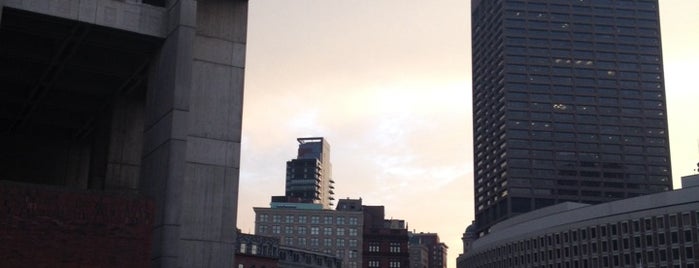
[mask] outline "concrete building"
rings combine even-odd
[[[511,218],[494,225],[491,233],[474,241],[470,251],[458,259],[457,268],[502,267],[697,267],[699,250],[699,186],[689,188],[652,194],[595,205],[567,202],[534,211]]]
[[[15,182],[1,185],[3,204],[13,204],[13,208],[2,207],[0,218],[42,224],[21,226],[3,220],[1,228],[15,235],[0,237],[0,244],[16,246],[0,248],[5,264],[17,261],[25,266],[41,267],[46,256],[63,256],[73,266],[102,267],[123,261],[136,261],[122,266],[185,267],[232,267],[234,263],[235,237],[247,19],[247,1],[193,0],[96,1],[58,0],[0,0],[0,148],[0,180]],[[104,225],[125,231],[135,242],[125,245],[114,242],[125,235],[107,232]],[[137,248],[141,255],[122,254],[117,258],[110,257],[115,248]],[[72,242],[65,244],[46,238],[56,235]],[[72,232],[77,227],[95,231],[82,234]],[[147,231],[131,231],[132,226],[147,226]],[[30,238],[38,229],[45,239]],[[89,206],[75,200],[93,200]],[[5,250],[24,251],[21,256]]]
[[[474,188],[476,228],[479,236],[485,235],[493,224],[517,215],[555,204],[569,201],[593,204],[664,191],[672,189],[667,124],[667,117],[657,0],[614,1],[472,0],[471,11],[472,17],[474,164]]]
[[[280,238],[281,246],[291,247],[333,255],[341,259],[344,267],[356,268],[361,266],[362,256],[363,231],[362,227],[363,217],[361,199],[340,199],[336,210],[329,210],[314,206],[309,207],[307,203],[278,203],[276,207],[266,208],[255,207],[255,234]]]
[[[324,209],[331,209],[334,204],[334,182],[332,178],[332,165],[330,161],[330,146],[326,139],[319,137],[313,137],[309,138],[297,138],[299,144],[297,158],[286,162],[286,181],[285,196],[276,196],[272,197],[272,202],[277,203],[305,203],[318,204]]]
[[[408,234],[407,227],[404,220],[390,219],[385,219],[384,206],[363,206],[362,210],[364,214],[363,233],[362,268],[391,268],[410,267],[410,262],[409,247],[408,243],[409,239]]]
[[[411,247],[414,245],[423,245],[427,247],[428,251],[428,268],[447,268],[447,254],[448,246],[444,243],[440,242],[438,234],[434,233],[415,233],[409,232],[409,242]]]

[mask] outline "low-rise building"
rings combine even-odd
[[[344,267],[355,268],[361,266],[361,252],[363,231],[362,227],[363,217],[361,199],[340,199],[336,210],[323,209],[315,204],[303,203],[273,203],[270,208],[255,207],[255,234],[274,237],[278,238],[281,246],[286,247],[291,247],[333,255],[341,259]]]
[[[298,248],[280,245],[279,238],[259,235],[245,234],[238,231],[236,252],[235,255],[235,267],[240,268],[342,268],[342,259],[332,255],[314,251]]]
[[[699,239],[697,231],[699,227],[699,186],[684,189],[658,193],[595,205],[568,202],[541,209],[506,220],[493,226],[490,233],[474,241],[469,251],[458,259],[457,268],[512,267],[678,267],[695,268],[699,259]]]
[[[447,254],[448,246],[444,243],[441,242],[437,233],[425,233],[421,232],[419,233],[410,233],[410,246],[417,245],[423,245],[427,247],[428,251],[428,268],[447,268]]]
[[[390,219],[385,219],[383,206],[363,206],[364,217],[363,234],[363,238],[364,242],[362,256],[362,268],[394,268],[409,267],[408,232],[404,220]]]

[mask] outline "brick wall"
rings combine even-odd
[[[151,235],[154,213],[153,203],[145,198],[131,195],[121,195],[98,192],[67,189],[47,186],[0,182],[0,266],[5,267],[148,267],[151,248]]]

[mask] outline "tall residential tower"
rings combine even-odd
[[[319,205],[324,209],[331,209],[334,204],[334,182],[332,179],[332,166],[330,162],[330,146],[326,139],[319,137],[311,137],[307,138],[298,138],[297,141],[299,142],[297,158],[287,161],[286,166],[286,181],[285,196],[276,196],[272,197],[273,206],[284,205],[284,203],[302,203]]]
[[[507,218],[536,209],[567,201],[573,201],[593,204],[672,189],[658,9],[658,0],[590,0],[561,1],[526,0],[472,0],[473,105],[476,231],[479,236],[486,234],[490,226]]]

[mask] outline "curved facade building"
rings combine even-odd
[[[697,234],[699,218],[699,186],[594,205],[568,202],[538,210],[509,219],[493,226],[491,233],[474,241],[467,253],[460,257],[457,264],[458,268],[525,267],[563,268],[602,267],[681,267],[692,268],[697,267],[699,245]]]

